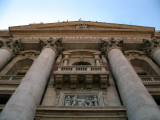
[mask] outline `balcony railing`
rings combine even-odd
[[[139,76],[143,82],[160,82],[160,76],[154,76],[150,75],[152,76]]]
[[[100,73],[105,74],[106,74],[107,70],[106,72],[105,66],[87,66],[81,65],[83,66],[59,66],[57,71],[55,71],[55,75],[56,73],[59,74],[63,74],[61,73],[66,74],[75,74],[73,73],[78,74],[102,74]]]
[[[0,82],[11,82],[9,83],[14,82],[20,82],[21,80],[24,76],[16,75],[4,75],[2,76],[1,74],[0,78]]]

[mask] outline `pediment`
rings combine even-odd
[[[41,31],[46,30],[44,31],[50,30],[48,31],[53,30],[96,30],[94,31],[98,30],[102,30],[115,31],[146,31],[153,32],[155,28],[151,27],[138,26],[130,25],[119,24],[107,23],[97,22],[81,21],[74,21],[72,22],[63,22],[53,23],[49,23],[43,24],[45,23],[35,24],[31,24],[24,26],[20,26],[10,27],[9,30],[12,31],[21,30],[19,31],[29,30],[33,30],[31,31],[37,30]]]

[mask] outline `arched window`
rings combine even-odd
[[[33,62],[33,60],[29,59],[23,59],[25,60],[21,60],[16,63],[8,72],[7,75],[25,75],[28,70],[32,64]]]
[[[92,65],[90,63],[86,62],[77,62],[72,65]]]
[[[130,61],[131,63],[138,75],[158,75],[156,72],[149,63],[144,60],[140,59],[133,59]]]

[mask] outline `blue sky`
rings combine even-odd
[[[6,29],[10,26],[27,25],[31,23],[38,23],[42,22],[47,23],[57,22],[60,21],[60,22],[67,21],[76,21],[80,19],[87,21],[94,21],[112,23],[125,24],[132,25],[145,26],[154,27],[157,29],[155,30],[160,30],[160,0],[0,0],[0,29]]]

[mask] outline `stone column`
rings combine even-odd
[[[157,104],[155,102],[151,95],[150,95],[138,76],[134,69],[133,69],[131,65],[128,61],[124,56],[120,49],[120,46],[123,45],[123,41],[117,41],[113,39],[108,40],[110,41],[103,41],[103,50],[106,50],[109,62],[111,66],[112,71],[117,84],[120,95],[124,104],[126,108],[127,114],[129,120],[160,120],[160,111]]]
[[[16,53],[20,50],[20,40],[14,40],[8,39],[10,40],[0,40],[0,48],[1,46],[0,51],[0,71],[3,67],[3,66],[7,64],[8,62],[15,54]]]
[[[42,46],[45,46],[38,57],[34,62],[33,64],[25,76],[13,95],[11,97],[5,107],[1,113],[0,118],[2,120],[33,120],[35,115],[37,105],[38,105],[40,101],[46,85],[46,83],[48,79],[54,63],[57,52],[58,44],[60,44],[60,40],[49,40],[45,42],[41,40],[40,42]]]
[[[150,39],[143,39],[143,48],[146,53],[160,66],[160,38],[159,40],[154,38]]]

